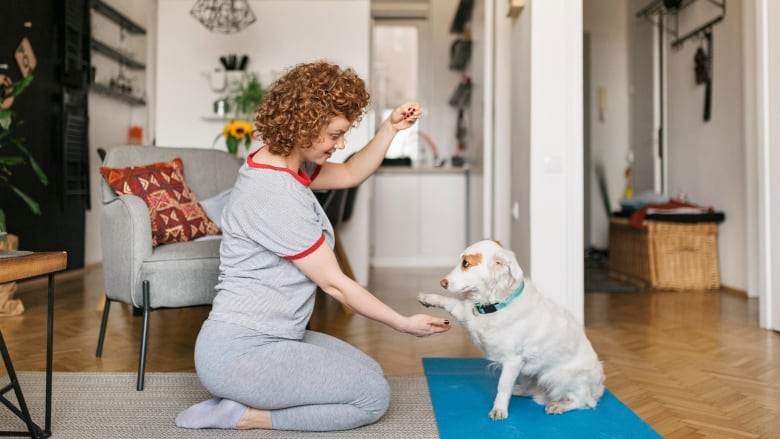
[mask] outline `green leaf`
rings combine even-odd
[[[217,143],[218,140],[222,137],[223,137],[223,133],[221,131],[215,138],[213,142],[213,145]]]
[[[2,167],[9,166],[15,166],[26,163],[25,162],[25,158],[18,156],[3,156],[1,157],[0,158],[0,166],[4,166]]]
[[[15,97],[22,93],[25,89],[29,86],[33,79],[33,75],[28,75],[28,76],[16,82],[11,84],[8,88],[10,89],[10,93],[6,93],[5,97]]]
[[[13,144],[21,152],[22,156],[0,156],[0,186],[8,188],[24,201],[33,213],[37,215],[41,215],[41,209],[39,204],[19,188],[9,183],[10,179],[13,175],[11,167],[28,163],[43,185],[48,185],[48,178],[43,170],[23,143],[25,139],[11,134],[15,113],[9,109],[0,109],[0,140],[6,141],[5,145],[0,144],[0,148]],[[30,75],[6,87],[0,85],[0,100],[11,97],[19,96],[32,82],[34,76]],[[4,228],[5,217],[3,213],[0,226]],[[16,121],[16,127],[23,125],[23,121]]]
[[[246,79],[240,89],[236,92],[228,96],[228,100],[234,105],[234,112],[236,119],[253,119],[252,116],[267,92],[255,73],[246,74]]]
[[[232,136],[228,136],[227,138],[226,136],[226,144],[228,151],[229,152],[234,155],[237,153],[238,149],[238,140]]]
[[[10,109],[0,109],[0,128],[5,131],[9,130],[11,124],[13,113]]]
[[[0,232],[3,232],[7,231],[6,224],[6,220],[4,212],[1,208],[0,210]],[[3,236],[3,240],[7,239]]]
[[[48,180],[47,176],[27,148],[23,146],[23,145],[19,139],[12,139],[11,141],[24,153],[29,161],[31,167],[36,174],[43,185],[46,186],[48,185]]]
[[[35,215],[41,215],[40,205],[26,194],[16,187],[17,186],[10,185],[11,189],[24,201]]]

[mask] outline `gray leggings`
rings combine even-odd
[[[378,363],[356,348],[336,338],[308,330],[301,341],[271,337],[241,326],[206,319],[198,336],[195,349],[195,367],[200,380],[206,389],[215,396],[232,400],[254,408],[271,410],[273,428],[280,430],[325,431],[352,429],[375,422],[387,411],[390,398],[390,387]]]

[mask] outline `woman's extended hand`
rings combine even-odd
[[[395,109],[388,118],[391,125],[396,132],[411,127],[422,115],[422,110],[417,102],[407,102]]]
[[[449,320],[444,319],[423,314],[418,314],[406,318],[407,321],[405,326],[402,331],[419,337],[425,337],[433,334],[445,332],[451,328]]]

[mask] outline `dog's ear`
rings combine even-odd
[[[491,271],[496,283],[501,285],[502,288],[510,288],[523,277],[523,273],[516,259],[514,252],[513,251],[503,248],[497,251],[494,255],[491,264]]]

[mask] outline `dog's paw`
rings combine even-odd
[[[426,307],[431,307],[436,306],[437,301],[437,297],[433,294],[419,293],[417,296],[417,301],[422,305]]]
[[[545,413],[549,415],[556,415],[561,414],[569,410],[571,404],[567,401],[560,401],[558,402],[554,402],[550,403],[545,406]]]
[[[508,416],[508,412],[506,408],[492,407],[494,408],[490,411],[489,416],[492,420],[496,421],[506,419]]]

